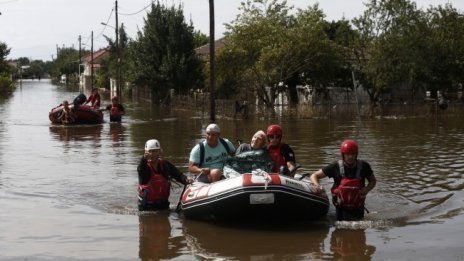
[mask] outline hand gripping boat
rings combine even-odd
[[[248,173],[242,174],[212,183],[194,182],[186,188],[181,198],[181,206],[184,216],[192,219],[226,221],[249,220],[280,220],[285,219],[294,221],[299,220],[313,220],[320,219],[326,216],[329,208],[329,201],[326,193],[315,193],[309,179],[300,180],[274,173],[269,173],[259,169]]]

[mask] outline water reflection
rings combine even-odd
[[[314,224],[307,226],[303,225],[281,224],[283,225],[275,224],[271,227],[265,226],[250,227],[236,226],[224,226],[189,220],[185,220],[183,224],[183,231],[189,248],[196,258],[203,259],[246,260],[282,260],[290,258],[292,260],[305,260],[318,259],[323,256],[324,248],[324,241],[329,231],[329,226],[325,224]]]
[[[372,260],[372,257],[377,247],[371,245],[367,245],[365,231],[362,229],[340,229],[338,228],[332,231],[330,241],[330,249],[333,253],[333,260]]]
[[[124,132],[126,128],[126,127],[119,122],[113,122],[109,123],[109,128],[110,126],[109,132],[111,139],[112,143],[112,147],[120,147],[124,139]]]
[[[102,129],[103,129],[103,124],[98,124],[96,125],[52,125],[49,127],[52,137],[57,139],[61,141],[69,141],[73,140],[78,141],[90,140],[96,143],[100,141]]]
[[[165,212],[152,213],[144,212],[139,214],[139,259],[144,260],[179,259],[184,256],[189,259],[206,260],[372,260],[377,247],[367,243],[365,228],[361,229],[347,226],[331,227],[327,223],[307,224],[271,224],[264,224],[251,226],[214,224],[191,220],[179,220],[176,215]]]
[[[152,260],[171,259],[176,257],[183,244],[183,237],[173,235],[173,227],[171,224],[168,211],[164,212],[161,212],[149,214],[141,214],[139,217],[139,258],[142,260]]]

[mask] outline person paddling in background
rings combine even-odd
[[[100,95],[98,91],[98,88],[93,88],[91,94],[85,102],[85,104],[91,103],[91,107],[95,108],[93,109],[98,109],[100,106],[101,99]]]
[[[206,131],[206,139],[193,147],[190,153],[188,166],[189,172],[197,176],[198,180],[205,183],[218,181],[222,178],[222,173],[226,160],[229,156],[233,156],[235,152],[235,148],[229,140],[220,138],[220,127],[216,124],[212,123],[207,126]]]
[[[314,186],[317,192],[321,192],[323,189],[319,182],[320,179],[326,177],[333,178],[334,182],[331,190],[332,194],[332,202],[336,209],[336,216],[338,221],[347,221],[360,220],[364,218],[365,202],[366,195],[376,186],[376,179],[369,163],[363,160],[357,159],[358,155],[358,144],[353,140],[346,140],[341,143],[340,151],[342,159],[334,162],[311,174],[310,179]],[[368,185],[364,184],[367,179]]]
[[[297,168],[296,163],[295,156],[293,151],[289,145],[281,142],[282,136],[282,130],[281,126],[277,125],[270,125],[267,129],[266,133],[268,141],[268,149],[270,157],[274,160],[274,165],[273,172],[278,173],[285,175],[293,176]]]
[[[118,103],[118,98],[117,96],[113,96],[111,100],[111,104],[106,106],[106,108],[105,109],[109,111],[110,118],[110,122],[121,122],[122,116],[123,115],[125,114],[125,110],[122,104]]]
[[[158,210],[169,209],[170,202],[169,201],[171,186],[170,180],[173,178],[184,185],[188,183],[187,177],[180,172],[173,164],[168,161],[161,158],[162,150],[159,141],[155,139],[150,139],[145,144],[144,154],[139,163],[137,168],[139,185],[138,188],[139,195],[138,206],[139,210]]]
[[[237,155],[244,152],[254,150],[262,149],[266,149],[267,145],[267,139],[265,131],[259,130],[252,137],[250,144],[246,143],[242,143],[237,149],[235,153]]]

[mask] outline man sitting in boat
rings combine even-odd
[[[63,107],[62,110],[61,114],[58,119],[59,120],[64,124],[69,124],[74,122],[75,121],[75,117],[73,113],[73,112],[69,106],[69,102],[66,100],[64,100],[62,104]]]
[[[234,155],[235,151],[235,146],[227,139],[220,138],[220,127],[216,124],[212,123],[207,126],[206,131],[206,139],[193,147],[190,153],[189,160],[189,164],[188,168],[189,172],[197,176],[197,179],[202,182],[212,182],[219,181],[222,176],[222,172],[227,158]]]
[[[144,154],[137,168],[139,183],[138,189],[139,195],[138,206],[139,210],[157,210],[168,209],[170,204],[169,202],[169,198],[171,186],[170,180],[173,178],[183,184],[187,184],[187,177],[180,172],[175,166],[168,161],[161,159],[162,150],[159,141],[155,139],[151,139],[146,142],[145,147]]]
[[[282,130],[281,126],[277,125],[270,125],[268,128],[266,133],[268,141],[268,148],[269,154],[274,161],[274,165],[273,172],[282,174],[283,175],[293,176],[297,168],[294,152],[289,145],[281,141],[282,137]]]

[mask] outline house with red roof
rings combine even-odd
[[[93,86],[92,81],[95,82],[96,76],[98,73],[98,71],[101,67],[101,62],[109,57],[109,47],[98,50],[92,54],[91,53],[81,58],[81,65],[84,69],[80,76],[80,85],[86,90],[91,90]]]

